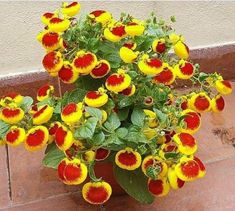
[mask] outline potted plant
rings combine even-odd
[[[54,96],[54,87],[49,84],[40,87],[37,93],[37,102],[33,104],[33,99],[29,96],[24,97],[17,93],[11,93],[1,98],[0,117],[0,143],[15,146],[24,143],[26,150],[34,151],[46,148],[43,162],[45,166],[57,169],[59,180],[68,185],[82,185],[82,194],[85,200],[92,204],[103,204],[110,198],[112,191],[112,185],[105,181],[101,175],[111,175],[110,162],[113,167],[115,180],[128,194],[143,203],[152,203],[155,197],[166,196],[170,190],[182,188],[186,183],[201,178],[205,175],[205,167],[202,162],[195,154],[197,150],[197,140],[193,137],[194,133],[200,129],[201,121],[201,115],[205,112],[219,112],[223,110],[225,102],[222,96],[232,92],[231,84],[223,79],[218,73],[207,74],[199,71],[201,66],[192,63],[189,58],[189,50],[182,35],[178,35],[166,22],[158,18],[153,14],[145,21],[138,20],[128,14],[121,14],[120,20],[115,20],[109,12],[101,10],[93,11],[83,19],[73,18],[80,10],[80,3],[65,3],[56,11],[43,14],[41,19],[45,29],[36,37],[46,50],[42,63],[46,71],[53,77],[58,77],[59,83],[74,84],[74,89],[59,96]],[[187,81],[190,87],[184,94],[176,89],[178,83]],[[170,21],[175,21],[173,16]]]

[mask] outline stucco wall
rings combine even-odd
[[[177,31],[185,35],[187,43],[191,47],[214,45],[235,41],[235,2],[199,2],[188,1],[184,2],[176,1],[169,2],[155,1],[87,1],[80,1],[82,6],[82,14],[97,9],[103,9],[111,11],[116,17],[123,11],[128,12],[139,18],[146,18],[150,12],[155,11],[161,17],[168,19],[171,15],[175,15],[177,21],[174,25]],[[19,72],[36,70],[42,68],[41,61],[44,51],[36,40],[35,37],[38,31],[42,30],[42,25],[40,19],[41,14],[47,11],[52,11],[60,4],[59,2],[33,1],[20,1],[2,2],[1,0],[0,5],[1,10],[0,15],[0,43],[1,48],[0,59],[0,76],[7,74],[13,74]]]

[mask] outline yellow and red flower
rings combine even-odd
[[[173,154],[177,154],[179,152],[178,147],[174,142],[170,141],[170,142],[162,144],[159,152],[159,156],[163,159],[166,160],[168,159],[168,155]]]
[[[173,45],[174,44],[175,44],[179,41],[185,42],[184,41],[184,37],[182,35],[174,34],[176,33],[172,33],[169,35],[169,39]]]
[[[157,137],[158,135],[156,129],[155,129],[148,127],[144,129],[143,133],[148,140],[150,140]]]
[[[156,127],[158,124],[156,113],[150,110],[146,109],[143,110],[145,114],[148,118],[148,126],[152,128]]]
[[[48,72],[50,75],[54,77],[57,76],[58,73],[61,68],[62,68],[63,64],[62,54],[58,51],[54,51],[47,53],[44,57],[42,63],[44,67]]]
[[[167,176],[170,185],[171,187],[172,188],[176,190],[183,187],[185,183],[186,182],[182,180],[178,178],[178,177],[175,171],[174,167],[172,167],[168,169],[168,178]]]
[[[106,83],[105,84],[108,90],[114,92],[121,92],[130,86],[131,82],[131,77],[127,74],[126,74],[124,70],[120,69],[119,68],[118,72],[111,75],[106,79]]]
[[[17,146],[23,142],[24,142],[26,133],[25,132],[24,128],[21,128],[16,126],[12,126],[8,132],[7,132],[5,136],[5,140],[7,144],[13,146]]]
[[[153,58],[148,58],[150,57],[146,54],[144,54],[141,59],[138,63],[138,68],[139,66],[140,71],[147,75],[155,75],[163,71],[163,64],[161,60],[157,58],[151,57]]]
[[[82,50],[80,51],[79,51],[73,61],[73,65],[76,72],[86,75],[90,73],[96,66],[97,62],[97,58],[96,55],[90,52],[86,52]]]
[[[84,182],[87,177],[88,170],[87,169],[86,165],[79,160],[80,159],[75,158],[71,160],[69,160],[66,158],[62,160],[58,166],[57,171],[58,171],[58,175],[62,182],[63,182],[68,185],[78,185]]]
[[[200,169],[198,163],[194,160],[190,158],[184,157],[183,156],[180,160],[180,161],[175,167],[175,171],[178,178],[184,181],[192,181],[198,178],[199,176]]]
[[[13,108],[9,107],[5,107],[1,109],[0,114],[0,119],[9,124],[16,124],[22,120],[24,116],[24,111],[20,108]]]
[[[73,2],[69,4],[70,3],[64,2],[62,6],[62,13],[65,15],[72,17],[79,13],[81,5],[80,7],[80,4],[77,2]]]
[[[110,150],[102,148],[98,148],[96,151],[95,159],[96,161],[100,161],[104,160],[109,156],[110,152]]]
[[[111,23],[109,27],[104,29],[104,37],[108,40],[112,42],[117,42],[119,41],[127,35],[125,30],[125,26],[121,23],[117,22],[119,23],[112,24]]]
[[[73,144],[74,142],[74,138],[72,132],[64,126],[62,125],[56,130],[55,137],[55,142],[59,149],[63,151],[65,151],[70,148]]]
[[[142,158],[140,154],[132,149],[128,147],[124,149],[117,152],[115,157],[115,161],[116,165],[123,169],[130,170],[134,170],[140,167]]]
[[[27,132],[25,142],[25,148],[30,151],[34,151],[42,149],[47,144],[49,137],[49,133],[46,127],[42,126],[36,126],[32,128]]]
[[[174,69],[167,64],[162,65],[164,66],[163,71],[160,72],[160,73],[153,77],[153,82],[158,83],[162,83],[166,85],[170,85],[175,81],[175,77],[176,77]]]
[[[122,62],[129,63],[133,63],[137,57],[139,53],[140,52],[134,52],[133,50],[126,47],[121,47],[119,52],[120,58],[124,61]]]
[[[159,197],[164,196],[165,196],[169,193],[170,189],[170,187],[169,183],[168,183],[166,178],[161,178],[154,180],[150,178],[148,180],[148,188],[149,192],[155,196]]]
[[[104,105],[108,102],[108,95],[106,94],[104,89],[100,87],[98,91],[91,91],[87,92],[87,94],[85,96],[84,100],[87,105],[91,107],[95,107],[98,108]]]
[[[73,103],[70,103],[64,107],[61,113],[61,119],[67,124],[74,124],[78,122],[82,116],[83,112],[82,107],[83,107],[81,103],[77,104],[72,102]]]
[[[132,22],[127,23],[126,27],[125,25],[125,30],[127,34],[134,37],[135,36],[139,36],[143,34],[145,29],[145,27],[140,21],[133,19]]]
[[[190,155],[194,154],[197,150],[197,146],[195,138],[190,134],[186,133],[178,133],[173,136],[173,139],[175,143],[176,143],[180,152],[186,155]]]
[[[105,76],[109,73],[111,68],[110,69],[110,65],[108,61],[106,60],[101,60],[99,61],[98,61],[96,65],[92,70],[90,73],[90,75],[94,78],[101,78]]]
[[[108,201],[112,193],[112,189],[110,185],[106,182],[102,181],[100,182],[89,182],[84,185],[82,189],[82,193],[83,197],[88,203],[96,205],[103,204],[107,201]]]
[[[90,18],[96,22],[101,23],[103,25],[105,25],[111,21],[112,17],[111,13],[108,12],[103,10],[96,10],[92,12],[89,15]]]
[[[36,125],[40,125],[48,122],[51,118],[53,114],[54,110],[54,108],[48,105],[43,105],[45,106],[41,106],[36,113],[33,114],[33,124]]]
[[[201,92],[197,94],[193,94],[190,99],[189,102],[190,108],[196,111],[197,112],[205,112],[210,111],[211,107],[211,100],[206,93],[202,92]]]
[[[153,51],[162,54],[160,53],[164,53],[166,50],[166,48],[165,39],[163,38],[159,39],[157,39],[153,41],[152,46]]]
[[[54,32],[46,32],[48,33],[44,33],[42,37],[41,42],[44,48],[48,51],[53,51],[58,49],[59,47],[60,49],[60,39],[61,39],[59,34]]]
[[[189,62],[184,60],[185,59],[181,59],[178,64],[174,67],[177,77],[181,79],[189,79],[193,76],[194,72],[194,68],[193,64]]]
[[[37,94],[37,99],[38,101],[42,101],[47,99],[51,97],[50,96],[54,93],[54,86],[47,84],[44,85],[38,89]]]
[[[64,63],[61,69],[60,70],[59,69],[58,76],[63,83],[69,84],[73,83],[77,80],[79,75],[78,72],[75,71],[72,65],[73,64],[69,64],[71,63],[67,61],[64,61]]]
[[[120,93],[126,96],[131,96],[135,94],[136,88],[134,84],[132,84],[127,88],[125,89]]]
[[[133,42],[129,41],[125,43],[124,42],[123,47],[126,47],[132,50],[135,50],[137,46],[137,44]]]
[[[49,134],[49,138],[48,142],[49,144],[53,142],[55,139],[55,135],[57,130],[61,125],[61,123],[57,121],[52,123],[51,122],[49,129],[48,128]]]
[[[198,177],[201,178],[203,178],[205,176],[206,172],[205,166],[204,165],[200,159],[198,157],[194,156],[194,161],[196,161],[199,166],[199,173]]]
[[[223,111],[223,110],[225,106],[225,102],[223,97],[219,94],[218,95],[213,98],[212,97],[211,104],[211,108],[213,112],[219,112]]]
[[[160,177],[164,177],[167,174],[168,168],[167,164],[163,161],[162,160],[162,159],[156,156],[155,157],[151,155],[150,155],[146,157],[145,157],[142,163],[141,167],[144,174],[148,177],[147,173],[147,169],[150,167],[158,167],[160,169],[159,172],[158,176]]]
[[[178,41],[178,42],[174,44],[174,51],[177,56],[182,59],[188,59],[189,55],[189,49],[187,45],[183,42],[182,41]]]
[[[14,103],[18,105],[20,105],[23,101],[24,97],[18,93],[16,92],[11,92],[7,94],[1,99],[1,105],[3,106],[7,106],[8,104],[13,102]]]
[[[48,25],[51,19],[59,16],[55,13],[47,12],[48,13],[44,13],[41,18],[42,23],[46,25]]]
[[[180,132],[183,132],[192,134],[196,132],[197,132],[200,127],[201,123],[201,120],[199,114],[192,110],[188,109],[187,109],[183,111],[182,112],[181,116],[182,114],[184,124],[185,124],[183,128],[180,129]]]
[[[53,32],[62,32],[66,31],[69,27],[70,25],[70,21],[67,19],[63,19],[56,17],[52,17],[54,18],[51,18],[48,24],[49,30]]]
[[[182,101],[180,105],[181,109],[184,110],[189,109],[189,104],[188,100],[186,96],[183,96],[181,97]]]
[[[223,95],[226,95],[231,93],[232,91],[232,86],[230,82],[225,80],[217,80],[215,83],[215,87],[218,92]]]

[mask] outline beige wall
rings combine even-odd
[[[235,42],[235,2],[196,2],[188,1],[184,2],[176,1],[169,2],[155,1],[101,1],[81,1],[82,9],[82,14],[97,9],[103,9],[111,11],[116,17],[123,11],[128,12],[139,18],[145,18],[153,10],[161,17],[168,19],[171,15],[175,15],[177,21],[174,25],[177,31],[185,35],[187,43],[190,47],[194,47],[214,45],[230,42]],[[7,74],[11,74],[42,69],[41,60],[44,52],[40,45],[35,39],[37,32],[41,30],[42,26],[40,19],[41,14],[47,11],[52,11],[60,4],[59,2],[33,1],[13,1],[9,2],[0,2],[0,6],[1,10],[0,15],[0,44],[1,48],[0,59],[0,76]]]

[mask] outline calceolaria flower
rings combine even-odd
[[[72,17],[78,14],[80,10],[80,6],[81,7],[79,3],[77,2],[73,2],[69,4],[70,3],[64,2],[62,6],[62,13],[65,15]]]
[[[86,96],[85,94],[85,98],[84,100],[87,105],[91,107],[97,107],[97,108],[102,106],[106,104],[108,101],[108,95],[106,94],[104,89],[103,88],[99,88],[98,91],[91,91],[87,92]]]
[[[153,77],[153,82],[158,83],[162,83],[166,85],[170,85],[175,81],[175,77],[176,77],[174,69],[167,64],[164,64],[164,68],[163,69],[160,73]]]
[[[42,23],[46,25],[48,25],[50,20],[53,18],[57,17],[59,16],[55,13],[47,12],[48,13],[44,13],[41,18]]]
[[[143,34],[145,29],[145,27],[139,20],[133,19],[130,23],[129,21],[125,27],[125,30],[128,35],[133,36],[139,36]]]
[[[138,63],[139,70],[143,73],[147,75],[154,75],[158,74],[163,71],[163,64],[161,60],[157,58],[148,58],[150,57],[146,54],[144,54]]]
[[[61,115],[61,119],[67,124],[74,124],[78,122],[82,116],[83,112],[82,109],[83,105],[80,103],[79,104],[73,103],[69,103],[69,104],[65,106],[62,110]]]
[[[17,146],[23,142],[24,142],[25,138],[25,130],[22,128],[16,126],[12,126],[8,132],[7,132],[5,136],[5,140],[7,144],[13,146]]]
[[[13,104],[20,105],[23,101],[24,97],[18,93],[16,92],[11,92],[2,97],[0,101],[0,105],[4,106],[4,107],[13,103]]]
[[[117,42],[119,41],[127,35],[125,29],[125,25],[121,24],[123,23],[121,23],[116,22],[118,23],[113,24],[109,24],[108,28],[105,28],[104,31],[104,37],[108,40],[112,42]]]
[[[107,75],[110,71],[111,68],[109,62],[106,60],[101,60],[99,61],[98,61],[95,67],[94,67],[90,73],[90,75],[94,78],[102,78]]]
[[[189,102],[189,104],[190,108],[197,112],[205,112],[210,111],[211,107],[211,100],[205,92],[201,92],[197,94],[193,94],[190,99]]]
[[[24,111],[20,108],[3,107],[0,111],[0,119],[9,124],[16,124],[22,120],[24,116]]]
[[[183,187],[185,183],[186,182],[182,180],[178,178],[178,177],[174,168],[175,167],[172,167],[168,169],[168,177],[167,177],[171,188],[176,190]]]
[[[63,19],[56,17],[52,18],[51,18],[48,24],[49,30],[53,32],[63,32],[68,29],[70,25],[70,21],[67,19]]]
[[[181,161],[177,164],[176,163],[175,169],[177,177],[184,181],[192,181],[198,178],[199,176],[200,168],[197,162],[191,158],[183,157],[179,160]]]
[[[135,94],[136,88],[134,84],[131,85],[122,91],[121,94],[122,94],[126,96],[131,96]]]
[[[112,17],[111,13],[108,12],[103,10],[96,10],[92,12],[89,15],[90,18],[96,22],[101,23],[103,25],[105,25],[111,21]]]
[[[110,154],[110,150],[102,148],[98,148],[96,151],[95,158],[97,161],[101,161],[106,159],[109,155]]]
[[[190,134],[186,133],[178,133],[173,136],[174,143],[175,142],[177,144],[178,148],[178,150],[182,153],[186,155],[190,155],[194,154],[197,150],[197,146],[195,138]]]
[[[29,151],[36,151],[41,149],[46,146],[47,142],[48,142],[49,136],[48,129],[46,127],[42,126],[36,126],[32,128],[27,132],[25,142],[25,148]]]
[[[64,61],[64,63],[61,69],[59,70],[58,75],[58,76],[63,83],[70,84],[74,83],[77,79],[78,79],[79,75],[77,71],[76,72],[71,63],[67,61]]]
[[[86,52],[82,50],[80,51],[79,51],[73,61],[73,66],[75,70],[76,71],[81,74],[87,75],[88,74],[95,68],[97,63],[97,59],[96,55],[90,52]]]
[[[184,126],[179,130],[182,132],[190,133],[191,134],[195,134],[193,133],[197,132],[201,125],[201,120],[199,115],[195,111],[188,109],[187,109],[183,111],[181,115],[182,115],[183,119]]]
[[[33,114],[33,124],[36,125],[40,125],[48,122],[51,118],[53,114],[54,110],[54,108],[48,105],[43,105],[45,106],[41,106],[36,113]]]
[[[48,142],[49,144],[53,142],[55,139],[55,135],[57,130],[62,124],[60,122],[56,121],[56,122],[51,123],[49,129],[48,128],[49,134],[49,138]]]
[[[187,45],[183,42],[182,41],[178,41],[178,42],[174,44],[174,51],[177,56],[182,59],[188,59],[189,55],[189,49]]]
[[[137,57],[139,52],[135,52],[132,50],[126,47],[121,47],[119,53],[120,56],[123,61],[123,62],[127,63],[131,63],[134,62],[134,61]]]
[[[150,110],[146,109],[143,110],[145,114],[148,118],[148,126],[152,128],[156,127],[158,124],[157,117],[156,113]]]
[[[73,144],[74,142],[74,138],[72,132],[66,127],[62,125],[56,130],[55,137],[55,142],[57,146],[60,150],[65,151],[69,149]]]
[[[86,165],[79,160],[80,159],[75,158],[71,160],[70,160],[66,158],[62,160],[58,166],[57,171],[58,171],[58,175],[62,182],[63,182],[68,185],[78,185],[84,182],[87,177],[88,170],[87,169]]]
[[[123,169],[130,170],[134,170],[138,168],[141,164],[141,155],[137,152],[135,151],[131,148],[128,148],[118,151],[116,155],[115,156],[115,161],[116,165]]]
[[[54,51],[47,53],[44,57],[42,63],[44,67],[48,72],[50,75],[54,77],[58,75],[59,70],[62,68],[63,64],[62,54],[58,51]]]
[[[89,182],[84,185],[82,189],[82,193],[83,197],[88,203],[96,205],[103,204],[109,199],[112,193],[112,189],[110,185],[106,182],[102,181],[98,182]]]
[[[194,156],[193,160],[196,161],[199,167],[199,173],[198,177],[201,178],[203,178],[204,177],[206,173],[206,169],[204,164],[203,163],[198,157]]]
[[[51,32],[47,31],[49,32],[43,34],[41,41],[42,44],[44,48],[48,51],[53,51],[58,49],[59,47],[60,49],[60,39],[61,39],[59,34],[57,33]]]
[[[213,112],[220,112],[224,110],[225,104],[224,98],[220,95],[219,94],[217,95],[213,98],[211,100],[211,108]]]
[[[193,76],[194,72],[194,68],[193,64],[189,62],[182,59],[181,59],[177,65],[176,64],[174,68],[176,73],[176,74],[178,78],[186,80],[187,79],[189,79]]]
[[[131,77],[127,74],[126,74],[124,70],[120,69],[119,68],[118,73],[111,74],[106,80],[106,84],[105,82],[106,87],[109,91],[116,92],[121,92],[130,86],[131,82]]]
[[[37,99],[38,101],[42,101],[47,99],[51,97],[51,96],[54,92],[54,86],[47,84],[46,84],[42,86],[38,89],[37,94]]]
[[[225,80],[217,80],[215,83],[215,87],[220,94],[225,95],[230,94],[232,91],[232,87],[230,82]]]
[[[150,178],[149,177],[148,184],[148,188],[149,192],[155,196],[159,197],[164,196],[168,194],[170,190],[170,186],[169,183],[166,178],[160,178],[155,180]]]
[[[162,54],[160,53],[164,53],[166,50],[166,46],[165,39],[163,38],[159,39],[157,39],[153,41],[152,46],[153,51]]]

